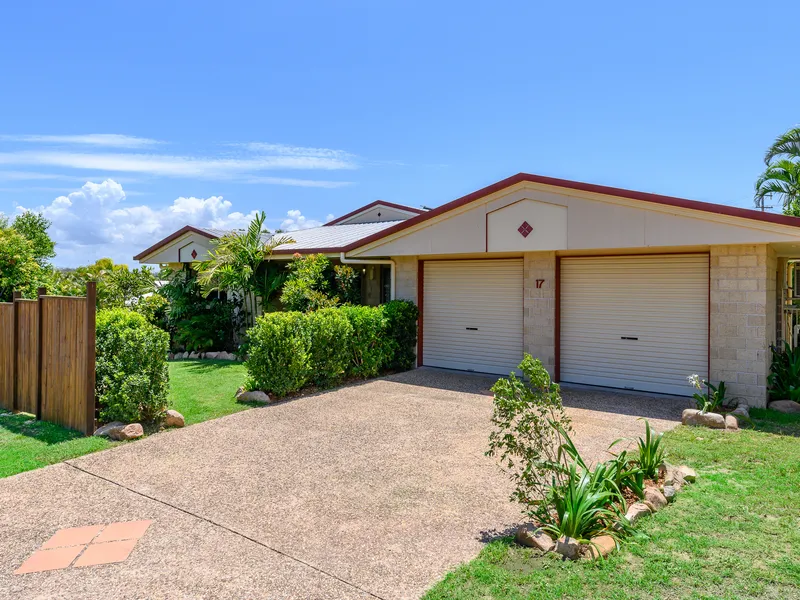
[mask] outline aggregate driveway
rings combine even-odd
[[[427,369],[418,370],[240,413],[178,430],[174,430],[61,464],[0,480],[0,598],[374,598],[395,599],[416,598],[454,566],[475,556],[484,542],[520,523],[519,510],[508,502],[509,485],[491,459],[484,457],[491,411],[490,378]],[[581,450],[592,459],[600,459],[611,440],[642,433],[641,415],[660,431],[675,426],[687,400],[567,388],[563,393]],[[58,528],[152,518],[152,525],[125,563],[12,576],[12,572]]]

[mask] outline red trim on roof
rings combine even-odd
[[[416,208],[380,200],[376,200],[376,201],[350,212],[327,223],[323,226],[328,226],[337,224],[360,213],[379,205],[410,212],[417,214],[417,215],[425,213],[426,211]]]
[[[723,205],[625,189],[523,173],[519,173],[498,182],[411,218],[347,246],[343,251],[348,252],[470,203],[484,197],[522,182],[528,182],[625,198],[658,204],[759,221],[795,227],[800,227],[800,217],[789,216]]]
[[[216,236],[208,232],[193,226],[187,225],[174,233],[161,240],[145,250],[134,256],[132,260],[140,260],[167,244],[171,242],[185,234],[190,232],[199,234],[209,239],[216,239]]]

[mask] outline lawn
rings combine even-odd
[[[424,600],[463,599],[500,600],[574,598],[612,599],[635,598],[772,598],[800,598],[800,438],[800,416],[753,410],[753,429],[735,433],[680,427],[664,435],[672,463],[692,465],[699,472],[698,481],[679,495],[675,504],[640,522],[641,539],[630,539],[621,552],[602,563],[570,563],[518,546],[508,537],[489,543],[475,560],[456,569],[427,593]]]
[[[104,438],[84,436],[80,433],[48,422],[37,421],[30,415],[22,413],[16,414],[0,411],[0,478],[108,448],[116,444]],[[234,393],[244,381],[245,371],[243,364],[226,361],[180,361],[169,363],[171,389],[170,394],[171,407],[182,413],[188,425],[244,410],[250,406],[235,402]]]

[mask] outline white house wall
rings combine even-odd
[[[597,249],[702,246],[718,244],[758,244],[800,240],[800,229],[705,212],[633,200],[574,191],[544,189],[536,184],[523,183],[479,200],[352,252],[350,256],[404,256],[430,254],[454,254],[503,251],[592,250]],[[527,220],[535,231],[524,238],[516,229]]]
[[[416,213],[400,210],[393,208],[379,205],[340,222],[338,224],[366,223],[404,220],[417,215]]]
[[[145,264],[164,264],[200,261],[205,260],[208,256],[208,252],[211,248],[211,240],[205,236],[193,232],[189,232],[174,240],[168,245],[161,248],[138,262]],[[197,256],[192,258],[192,251],[197,252]]]

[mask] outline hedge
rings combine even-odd
[[[388,370],[405,370],[413,367],[416,336],[417,307],[409,301],[393,301],[381,306],[346,306],[322,309],[308,313],[294,312],[267,313],[258,318],[254,327],[249,330],[249,354],[246,363],[248,374],[246,385],[248,390],[260,390],[280,397],[312,384],[322,388],[336,385],[346,378],[370,378]]]
[[[169,334],[148,322],[144,316],[128,309],[119,308],[98,311],[96,321],[96,396],[100,405],[100,420],[104,422],[117,421],[129,422],[154,420],[162,414],[168,405],[168,378],[167,355],[169,351]]]

